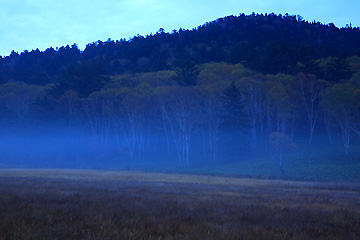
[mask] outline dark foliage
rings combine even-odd
[[[197,83],[197,77],[199,73],[194,63],[190,61],[184,61],[180,66],[175,69],[176,76],[175,74],[174,79],[180,86],[195,86]]]
[[[122,39],[115,41],[109,40],[105,42],[99,41],[87,45],[84,51],[80,52],[76,44],[57,49],[49,48],[43,52],[36,50],[30,52],[26,50],[20,54],[13,51],[9,56],[0,59],[0,74],[5,81],[20,81],[36,84],[44,84],[56,81],[62,78],[61,71],[77,61],[89,61],[93,59],[102,59],[108,75],[164,70],[174,68],[177,60],[191,59],[196,65],[207,62],[216,62],[223,61],[231,63],[241,63],[250,68],[263,73],[290,73],[294,71],[297,62],[301,62],[307,65],[311,60],[333,56],[341,59],[346,56],[359,54],[360,33],[359,28],[336,28],[333,24],[325,25],[318,22],[308,22],[299,17],[290,15],[260,14],[247,16],[243,14],[238,16],[229,16],[206,23],[191,30],[175,30],[170,34],[161,29],[155,34],[144,36],[136,36],[129,40]],[[332,68],[336,75],[342,74],[342,68]],[[341,60],[336,63],[339,67],[343,64]],[[328,77],[335,75],[328,73]]]
[[[346,60],[347,59],[341,58],[332,58],[328,64],[326,66],[323,72],[319,74],[322,78],[334,83],[338,82],[342,80],[347,80],[351,77],[352,73]]]
[[[94,61],[88,62],[82,61],[84,62],[78,62],[71,65],[64,70],[61,80],[55,84],[55,86],[51,91],[56,95],[61,96],[64,92],[69,90],[73,90],[77,93],[79,97],[87,97],[91,93],[95,91],[99,90],[109,81],[107,77],[100,61]]]
[[[219,128],[221,137],[223,140],[223,144],[222,149],[225,151],[222,154],[230,153],[237,158],[241,151],[245,151],[243,150],[246,149],[248,141],[244,141],[244,137],[248,134],[250,128],[250,124],[248,116],[245,110],[245,104],[240,91],[239,87],[235,86],[235,82],[232,82],[230,86],[226,88],[221,96],[220,101],[222,106],[220,114],[220,119],[221,119]]]
[[[222,108],[221,117],[222,120],[221,125],[221,129],[232,132],[234,131],[243,134],[247,132],[250,126],[248,116],[245,111],[245,104],[242,98],[241,93],[239,87],[236,86],[234,80],[229,87],[225,89],[222,95],[220,100],[222,104]]]

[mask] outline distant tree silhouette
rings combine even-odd
[[[224,145],[225,150],[232,153],[239,151],[248,147],[249,141],[243,139],[248,133],[250,129],[250,121],[248,116],[245,110],[245,104],[242,98],[239,87],[235,86],[235,82],[232,82],[230,86],[225,89],[220,99],[222,106],[219,129],[220,129]]]
[[[231,131],[236,131],[243,132],[247,131],[250,126],[249,119],[245,111],[245,104],[242,98],[239,87],[236,86],[234,80],[229,87],[225,89],[222,96],[220,100],[222,103],[223,108],[222,113],[222,128],[227,129]]]
[[[323,78],[330,81],[338,81],[339,77],[344,78],[349,75],[345,65],[341,62],[344,56],[360,55],[360,48],[357,43],[360,42],[360,29],[350,27],[339,29],[333,25],[326,25],[316,22],[310,23],[298,17],[289,15],[261,14],[253,14],[249,16],[244,14],[237,16],[228,16],[206,23],[191,30],[181,29],[167,34],[162,28],[155,34],[150,34],[145,37],[138,35],[128,40],[106,41],[107,42],[97,41],[87,45],[84,51],[80,51],[76,44],[64,46],[57,49],[49,48],[43,52],[37,50],[27,51],[19,54],[14,51],[7,57],[0,58],[0,73],[5,79],[39,84],[35,82],[43,71],[48,78],[42,78],[40,84],[52,83],[59,76],[61,70],[77,61],[92,61],[101,57],[107,72],[111,75],[123,73],[133,73],[166,70],[170,70],[176,62],[182,59],[191,59],[195,65],[212,62],[242,63],[247,67],[265,74],[292,73],[299,62],[310,68],[308,63],[314,60],[331,57],[339,58],[340,62],[336,60],[334,65],[322,73],[333,79],[328,79],[316,74],[319,78]],[[184,84],[195,84],[191,81]],[[302,70],[306,73],[316,73]]]
[[[199,73],[195,65],[192,61],[185,61],[181,63],[180,66],[175,69],[175,73],[174,80],[176,80],[179,86],[195,86],[197,83],[197,77]]]
[[[91,62],[78,62],[70,66],[64,71],[62,79],[57,83],[53,89],[53,93],[61,96],[65,92],[69,90],[74,90],[80,98],[86,97],[93,92],[101,89],[109,80],[105,73],[105,72],[100,61],[93,61]]]
[[[344,58],[334,57],[332,57],[327,59],[328,61],[325,67],[324,72],[324,78],[329,81],[332,82],[338,82],[341,80],[347,80],[351,77],[352,73],[352,72],[346,59]]]
[[[0,85],[0,105],[6,108],[15,115],[17,123],[21,124],[25,118],[29,113],[31,109],[33,104],[40,95],[42,95],[43,90],[41,86],[33,85],[29,85],[22,83],[7,83]]]

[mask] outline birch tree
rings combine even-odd
[[[309,124],[309,144],[311,145],[313,140],[313,136],[315,128],[317,122],[321,107],[321,94],[323,90],[327,84],[327,82],[322,80],[317,79],[315,75],[300,73],[297,75],[297,79],[299,82],[299,89],[301,94],[307,117]]]
[[[190,165],[190,157],[191,135],[197,121],[198,121],[199,105],[195,97],[197,95],[195,88],[174,86],[158,89],[157,98],[165,131],[169,131],[174,144],[177,157],[179,161]]]
[[[59,99],[58,101],[65,109],[66,107],[67,112],[69,125],[72,125],[74,112],[75,112],[77,108],[80,101],[77,94],[74,90],[69,90],[65,92],[64,93]]]
[[[290,100],[290,97],[283,87],[277,84],[270,89],[267,101],[268,101],[269,106],[271,114],[273,121],[275,132],[285,133],[290,120],[292,116],[291,113],[294,106],[292,104]]]
[[[149,128],[146,132],[145,127],[148,126],[147,123],[149,121],[147,109],[149,109],[151,103],[150,101],[151,97],[152,89],[148,83],[143,83],[138,86],[130,90],[124,95],[120,105],[120,109],[118,109],[118,115],[117,113],[116,123],[118,127],[117,129],[121,131],[121,133],[124,138],[131,158],[134,158],[136,152],[140,153],[144,148],[145,137],[150,138],[149,134]]]
[[[24,83],[18,82],[20,83],[8,83],[0,85],[0,103],[8,110],[15,115],[17,124],[21,124],[27,115],[31,112],[31,108],[36,99],[41,96],[44,92],[44,88],[40,86],[34,85],[29,85]]]
[[[198,88],[199,92],[198,98],[200,115],[199,119],[200,129],[202,137],[203,147],[204,156],[206,157],[207,150],[211,151],[212,159],[216,160],[218,154],[219,146],[219,132],[220,120],[219,111],[221,106],[219,100],[220,92],[218,84],[217,87],[211,85],[209,86],[202,86]]]
[[[330,88],[326,90],[322,104],[326,107],[332,110],[334,114],[334,118],[337,120],[341,133],[344,149],[345,147],[345,154],[348,155],[350,146],[351,135],[351,131],[354,121],[354,115],[356,114],[358,107],[358,103],[360,100],[360,91],[353,85],[349,83],[342,84],[338,83],[340,84],[335,84]]]
[[[88,119],[93,135],[95,139],[98,143],[97,145],[100,149],[102,156],[106,155],[106,152],[110,133],[112,126],[112,120],[114,116],[114,111],[115,107],[114,104],[116,104],[118,95],[116,89],[107,89],[92,93],[86,98],[82,100],[82,107]]]
[[[264,97],[263,93],[262,84],[259,80],[252,78],[245,78],[240,81],[241,92],[244,96],[245,100],[245,107],[250,120],[251,131],[252,139],[252,150],[255,151],[257,147],[259,142],[259,138],[261,139],[264,133],[264,112],[263,105]]]

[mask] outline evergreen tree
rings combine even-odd
[[[249,145],[249,141],[245,138],[250,128],[250,121],[248,116],[245,111],[245,107],[244,102],[241,95],[239,87],[238,88],[233,81],[230,86],[226,88],[222,95],[220,99],[222,106],[219,129],[223,144],[222,148],[229,157],[235,157],[240,155],[243,150],[248,149]]]
[[[250,126],[249,119],[245,111],[245,107],[244,102],[241,95],[239,87],[238,88],[233,81],[230,86],[226,88],[222,95],[220,100],[222,103],[222,129],[226,130],[235,131],[238,133],[246,133]]]
[[[195,86],[197,83],[197,77],[199,73],[195,65],[192,61],[185,61],[177,68],[175,69],[175,73],[174,80],[176,80],[179,86]]]
[[[341,80],[347,80],[351,77],[352,73],[349,64],[345,58],[331,57],[327,59],[328,61],[325,67],[324,71],[324,75],[323,77],[327,80],[335,83],[340,81]]]
[[[102,66],[101,62],[93,61],[91,62],[80,62],[73,64],[68,68],[64,72],[61,81],[57,83],[53,89],[53,94],[61,96],[65,92],[69,90],[74,90],[80,98],[86,97],[90,94],[95,91],[99,91],[109,80]]]

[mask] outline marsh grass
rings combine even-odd
[[[33,170],[9,169],[0,171],[0,239],[357,239],[360,235],[360,185],[353,183],[329,183],[295,182],[280,180],[263,180],[239,178],[216,177],[180,174],[66,170]]]

